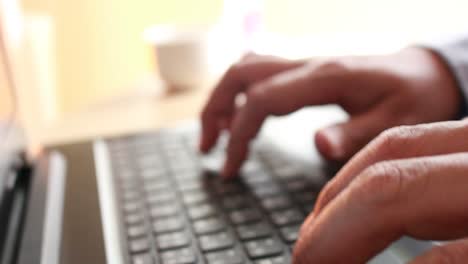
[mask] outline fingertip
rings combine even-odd
[[[315,135],[315,143],[319,151],[325,158],[330,160],[339,161],[345,159],[346,153],[344,144],[343,139],[343,133],[340,128],[334,127],[329,127],[318,131]]]
[[[221,175],[223,179],[228,179],[232,178],[234,173],[233,172],[233,167],[230,162],[226,161],[221,171]]]

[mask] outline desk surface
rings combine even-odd
[[[63,114],[54,121],[42,125],[38,128],[29,129],[29,136],[34,143],[39,143],[43,145],[48,145],[72,142],[84,140],[92,138],[125,134],[141,131],[146,131],[174,125],[184,120],[188,120],[197,118],[213,86],[214,81],[210,81],[199,87],[175,93],[155,92],[147,92],[152,89],[139,89],[146,92],[140,93],[137,88],[135,94],[130,95],[115,99],[111,102],[106,102],[94,105],[78,113]],[[137,84],[150,87],[156,85],[160,85],[156,80],[148,80],[143,83]]]

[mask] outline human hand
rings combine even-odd
[[[353,157],[325,187],[320,194],[313,213],[304,221],[294,253],[294,264],[311,263],[364,263],[401,236],[406,235],[421,239],[438,240],[446,240],[461,239],[435,248],[413,260],[412,264],[433,263],[468,263],[468,120],[413,126],[397,127],[384,132]]]
[[[315,137],[316,144],[320,152],[328,159],[342,161],[347,160],[383,130],[398,125],[441,121],[455,118],[459,110],[461,98],[452,75],[438,56],[427,50],[420,48],[408,48],[397,53],[385,56],[351,57],[315,59],[308,61],[293,61],[272,57],[249,55],[230,68],[215,88],[202,113],[202,131],[199,150],[206,153],[215,145],[221,130],[227,129],[231,132],[227,150],[227,158],[222,174],[227,177],[235,175],[247,155],[250,140],[256,136],[264,120],[270,115],[285,115],[306,106],[330,104],[338,104],[351,115],[347,122],[334,125],[318,132]],[[242,94],[246,97],[244,105],[236,104],[236,98]]]

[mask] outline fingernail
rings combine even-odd
[[[320,134],[323,138],[322,146],[325,150],[330,159],[339,160],[345,157],[345,151],[343,141],[343,134],[341,129],[333,127],[322,130]]]

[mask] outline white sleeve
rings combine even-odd
[[[453,73],[457,81],[462,93],[464,97],[464,103],[462,111],[460,116],[464,116],[468,115],[467,109],[468,101],[468,34],[458,36],[442,42],[434,43],[424,46],[432,50],[442,58],[446,63]]]

